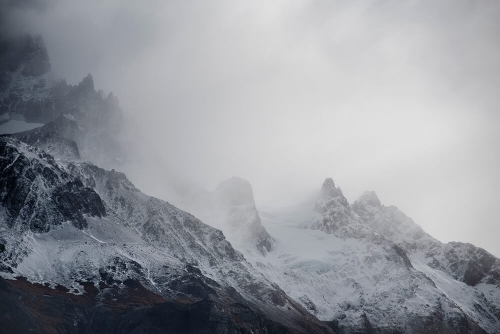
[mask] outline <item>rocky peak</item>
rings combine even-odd
[[[344,197],[340,187],[336,187],[334,182],[332,178],[327,178],[323,183],[321,190],[320,195],[317,202],[317,206],[322,206],[326,203],[328,203],[333,200],[339,204],[347,208],[349,204],[346,198]]]
[[[365,191],[359,198],[356,202],[364,204],[370,206],[379,208],[381,207],[381,203],[377,195],[374,191]]]
[[[323,183],[319,196],[315,203],[314,210],[322,216],[312,221],[307,228],[321,230],[326,233],[335,235],[342,238],[360,238],[368,236],[372,236],[373,233],[368,229],[366,225],[362,224],[344,196],[340,188],[335,186],[334,182],[331,178],[327,178]]]
[[[90,92],[95,93],[94,84],[93,78],[91,74],[89,73],[78,85],[76,88],[79,92]]]
[[[326,178],[322,185],[321,190],[322,195],[324,195],[330,197],[336,197],[338,194],[337,189],[334,182],[332,178]]]

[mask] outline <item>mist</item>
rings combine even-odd
[[[96,87],[117,95],[127,119],[128,139],[138,156],[128,177],[144,192],[168,200],[173,191],[167,184],[179,182],[210,190],[234,175],[251,182],[257,205],[286,206],[306,200],[319,189],[325,177],[332,177],[351,204],[364,190],[375,190],[384,205],[396,205],[431,235],[444,242],[455,241],[470,242],[500,257],[500,225],[496,207],[500,199],[500,116],[498,91],[500,83],[500,3],[493,1],[441,1],[432,3],[389,1],[222,1],[16,1],[1,2],[2,29],[4,34],[31,33],[43,36],[52,64],[52,70],[73,85],[89,73],[93,75]]]

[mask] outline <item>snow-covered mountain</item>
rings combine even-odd
[[[27,118],[30,109],[26,104],[19,114],[29,121],[46,122],[43,126],[32,130],[0,137],[0,273],[1,279],[0,294],[8,315],[0,320],[2,328],[13,331],[64,332],[68,331],[91,332],[196,332],[204,331],[222,333],[245,332],[332,332],[283,292],[277,285],[267,280],[246,261],[225,238],[222,232],[203,223],[193,216],[176,208],[168,203],[141,193],[122,173],[104,170],[91,162],[105,164],[109,151],[105,144],[115,142],[113,127],[113,121],[121,119],[113,97],[104,99],[94,89],[90,75],[77,86],[69,88],[61,101],[72,104],[74,108],[60,110],[50,118],[41,118],[39,109]],[[44,83],[44,97],[51,96],[53,87],[39,76],[49,72],[25,73],[26,63],[21,62],[7,68],[5,80],[10,96],[17,81],[23,82],[23,95],[12,95],[22,101],[40,98],[35,94],[30,94],[36,87],[30,85],[35,77]],[[44,302],[33,304],[16,297],[36,292],[51,297],[52,306],[63,310],[69,305],[70,310],[54,318]],[[29,52],[40,52],[47,60],[41,39],[28,39]],[[93,322],[94,317],[105,317],[107,313],[115,316],[107,326]],[[49,287],[75,294],[70,301],[54,293]],[[133,290],[141,290],[148,298],[144,299],[134,294]],[[164,320],[157,308],[174,317]],[[125,314],[135,317],[134,328]],[[111,293],[111,306],[105,303]],[[186,316],[196,319],[198,323],[193,323]]]
[[[167,202],[144,194],[123,174],[112,169],[127,163],[124,146],[120,143],[122,115],[116,98],[95,90],[92,76],[86,76],[79,85],[71,86],[50,71],[50,64],[42,39],[25,37],[0,42],[0,123],[12,131],[0,138],[0,327],[7,332],[159,333],[500,333],[500,260],[482,249],[463,243],[442,243],[430,236],[396,207],[382,205],[375,192],[367,192],[351,205],[332,179],[326,179],[314,201],[285,208],[256,207],[250,183],[240,178],[228,179],[212,191],[189,190],[180,201],[189,214]]]
[[[332,328],[340,332],[394,332],[401,333],[414,332],[437,333],[500,333],[500,285],[498,279],[500,261],[485,251],[468,244],[455,243],[443,244],[429,236],[416,224],[394,206],[384,207],[374,192],[366,192],[351,206],[331,179],[326,179],[315,202],[281,209],[259,208],[263,225],[276,242],[274,251],[264,255],[241,249],[246,258],[270,280],[282,287],[286,293],[320,319],[333,322]]]
[[[87,162],[58,160],[43,151],[12,138],[4,137],[0,139],[0,168],[3,172],[0,180],[1,198],[1,276],[8,279],[22,277],[33,283],[46,284],[53,287],[61,286],[76,294],[86,294],[85,284],[113,286],[122,286],[126,280],[134,280],[155,294],[170,302],[193,303],[211,299],[219,309],[213,312],[221,319],[217,332],[231,332],[230,328],[245,328],[248,324],[238,324],[236,318],[240,303],[256,318],[263,317],[278,327],[306,331],[320,331],[322,327],[278,287],[252,268],[240,253],[234,250],[221,231],[204,224],[193,216],[178,209],[167,203],[143,194],[132,185],[123,174],[113,171],[109,172]],[[76,321],[87,321],[83,318]]]

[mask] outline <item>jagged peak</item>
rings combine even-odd
[[[326,178],[323,183],[322,188],[334,188],[336,187],[334,182],[332,178]]]
[[[323,184],[321,188],[321,197],[326,198],[334,198],[339,196],[343,197],[342,191],[341,191],[340,187],[336,187],[334,182],[332,178],[326,178],[323,183]]]
[[[347,200],[344,196],[340,187],[336,187],[334,182],[332,178],[326,178],[322,185],[319,197],[317,198],[315,206],[319,208],[324,206],[326,203],[330,203],[335,202],[344,207],[347,208],[350,206]]]
[[[376,191],[366,191],[358,198],[357,202],[360,202],[364,204],[376,207],[381,207],[381,203],[380,200],[375,192]]]
[[[79,88],[85,88],[89,89],[93,91],[94,89],[94,83],[92,75],[89,73],[78,85]]]

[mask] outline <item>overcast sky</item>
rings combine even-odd
[[[124,110],[142,134],[141,143],[150,142],[169,165],[169,172],[210,190],[231,176],[242,176],[252,184],[257,205],[287,205],[301,201],[319,188],[326,177],[332,177],[351,203],[365,190],[375,190],[384,205],[396,205],[432,235],[444,242],[457,241],[470,242],[500,256],[500,221],[499,217],[500,187],[500,2],[471,0],[435,1],[305,1],[289,0],[267,1],[180,1],[72,1],[0,0],[5,32],[25,31],[43,35],[54,71],[75,85],[90,71],[97,87],[117,95]]]

